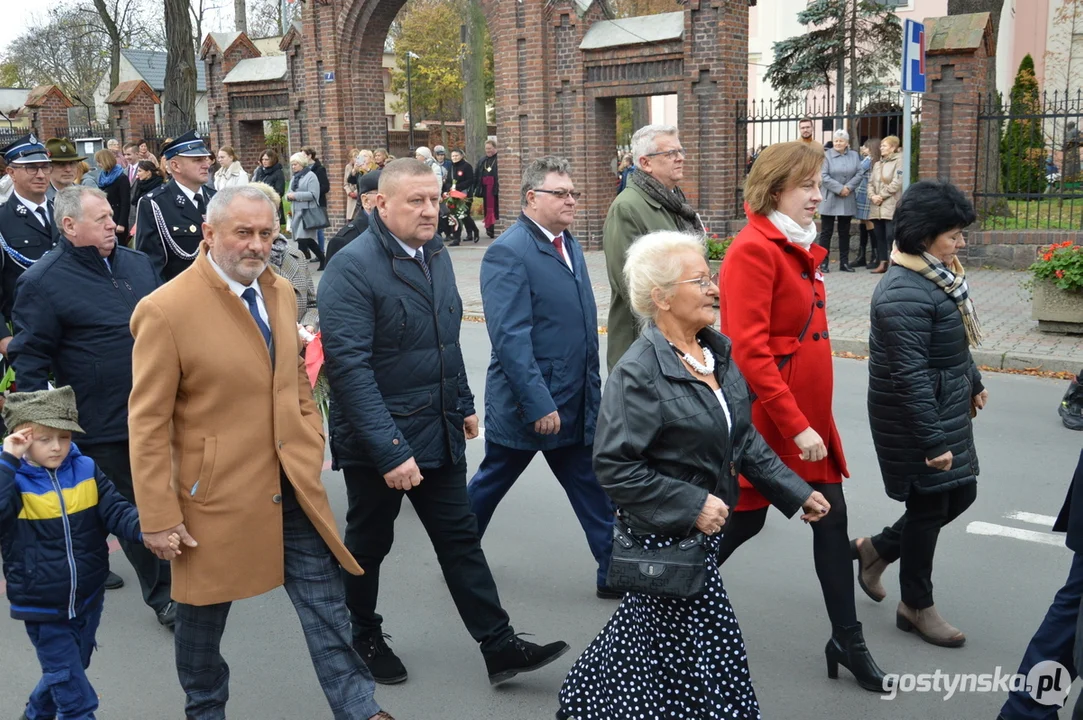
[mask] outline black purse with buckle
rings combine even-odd
[[[705,534],[698,532],[667,547],[646,547],[619,516],[614,522],[613,552],[606,585],[612,590],[666,597],[687,598],[699,595],[703,590],[706,578],[706,567],[708,551]]]

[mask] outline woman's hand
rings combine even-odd
[[[714,535],[721,531],[728,517],[729,507],[718,497],[709,493],[695,524],[695,528],[708,535]]]
[[[842,198],[848,197],[851,193],[850,189],[849,188],[844,186],[842,190],[839,194]]]
[[[797,435],[793,440],[801,452],[801,459],[808,462],[817,462],[826,458],[827,454],[827,449],[820,435],[811,426]]]
[[[293,193],[288,193],[287,195],[287,199],[291,201],[293,201],[295,198],[295,194]]]
[[[926,465],[940,471],[946,471],[951,469],[953,458],[951,450],[933,459],[926,459]]]
[[[983,389],[980,393],[972,397],[972,406],[977,410],[983,410],[987,403],[988,399],[988,390]]]
[[[830,505],[821,493],[817,491],[813,491],[802,506],[802,508],[805,512],[802,516],[802,520],[807,523],[816,522],[825,516],[830,510]]]
[[[870,197],[870,200],[873,204],[878,205],[882,204],[883,199],[880,195],[875,195]]]

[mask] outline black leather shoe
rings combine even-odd
[[[596,595],[599,599],[614,600],[619,600],[623,598],[624,594],[623,592],[611,589],[608,586],[600,585],[596,587]]]
[[[856,271],[847,263],[843,262],[839,265],[839,270],[843,272],[849,272],[851,273]]]
[[[361,656],[377,683],[387,685],[399,684],[408,680],[408,673],[402,662],[389,647],[386,641],[391,636],[384,634],[379,630],[365,638],[354,640],[354,647]]]
[[[820,268],[819,268],[822,273],[826,274],[830,272],[830,268],[828,263],[825,260],[825,262],[821,264]]]
[[[171,630],[174,628],[176,617],[176,606],[175,602],[171,601],[157,611],[157,617],[159,624]]]
[[[542,646],[526,641],[516,635],[500,650],[485,657],[490,684],[495,685],[510,679],[520,673],[534,671],[554,661],[570,649],[567,643],[559,641]]]
[[[847,668],[854,676],[860,686],[869,691],[881,693],[885,692],[884,684],[885,674],[877,665],[867,647],[863,636],[862,625],[858,623],[849,627],[835,627],[825,650],[829,678],[837,680],[839,664]]]
[[[122,577],[111,571],[109,571],[104,586],[108,590],[115,590],[123,588],[125,583]]]

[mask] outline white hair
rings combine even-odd
[[[297,152],[290,156],[289,161],[290,164],[297,163],[303,167],[307,167],[312,164],[312,159],[304,152]]]
[[[230,205],[238,198],[265,202],[272,210],[275,217],[277,218],[278,211],[271,199],[265,192],[253,184],[241,186],[232,186],[224,188],[216,193],[208,203],[206,220],[209,224],[215,225],[225,220]]]
[[[833,137],[835,139],[842,139],[849,143],[850,137],[849,133],[846,130],[842,129],[834,130]]]
[[[433,158],[432,153],[427,146],[419,146],[415,151],[415,155],[420,155],[426,160],[432,160]]]
[[[53,213],[57,225],[62,227],[62,218],[70,218],[77,222],[82,218],[82,203],[85,196],[90,196],[108,200],[107,195],[99,188],[79,185],[73,185],[58,192],[55,199]]]
[[[636,131],[631,140],[631,148],[634,161],[636,167],[641,167],[641,158],[657,151],[657,138],[664,136],[677,137],[679,132],[677,126],[655,124],[645,126]]]
[[[655,289],[662,289],[668,298],[674,291],[674,285],[680,278],[683,268],[682,256],[690,252],[706,258],[706,248],[701,235],[670,230],[651,232],[637,239],[627,251],[623,273],[631,308],[643,327],[653,323],[658,309],[652,294]]]

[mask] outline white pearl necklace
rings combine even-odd
[[[704,357],[704,362],[702,363],[689,353],[680,351],[673,343],[669,343],[674,350],[697,374],[705,376],[713,375],[715,368],[715,360],[714,356],[708,348],[701,343],[700,347]]]

